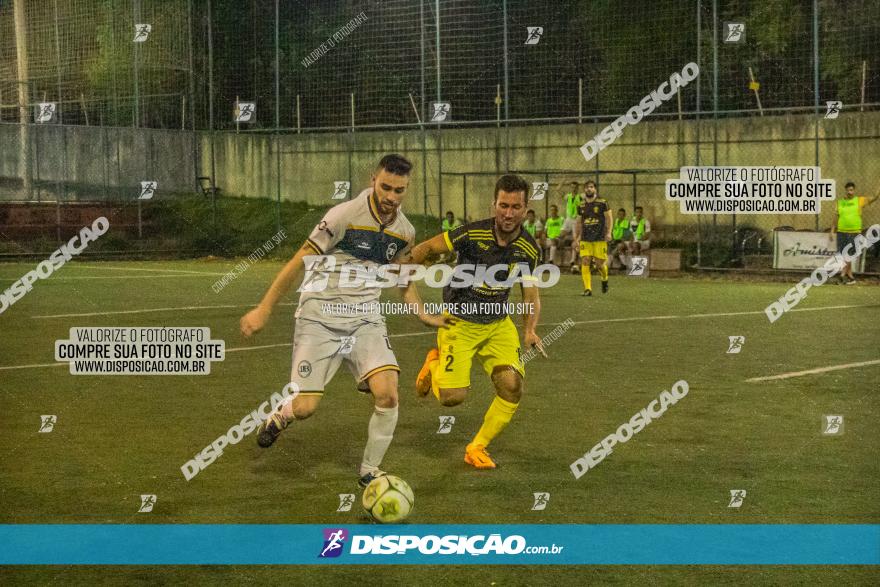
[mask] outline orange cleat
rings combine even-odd
[[[466,448],[466,453],[464,459],[466,463],[471,465],[478,469],[492,469],[496,468],[496,465],[489,455],[484,445],[469,444]]]
[[[419,397],[425,397],[431,391],[432,387],[431,365],[435,362],[439,361],[439,351],[437,348],[433,348],[428,351],[424,362],[418,374],[416,382],[416,392]]]

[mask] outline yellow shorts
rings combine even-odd
[[[487,374],[491,375],[496,366],[511,366],[524,377],[524,369],[520,361],[520,344],[518,331],[509,316],[501,320],[488,324],[478,324],[459,319],[454,325],[438,329],[438,347],[440,354],[440,363],[434,375],[436,385],[440,388],[465,388],[470,386],[470,375],[473,357],[477,356]]]
[[[603,260],[607,259],[607,241],[580,241],[580,256],[584,257],[588,256]]]

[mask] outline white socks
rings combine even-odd
[[[398,417],[398,407],[386,408],[375,406],[368,427],[368,438],[363,457],[363,461],[360,467],[360,476],[366,475],[378,469],[392,440]]]

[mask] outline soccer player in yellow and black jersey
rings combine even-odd
[[[539,246],[522,226],[526,214],[529,184],[516,175],[504,175],[496,183],[494,198],[495,217],[467,224],[436,236],[416,246],[411,252],[411,262],[421,263],[430,256],[456,250],[460,264],[488,267],[504,265],[507,269],[497,271],[492,279],[485,280],[498,285],[476,282],[468,287],[444,287],[442,300],[450,306],[455,322],[438,330],[437,348],[430,349],[416,382],[417,394],[425,397],[430,390],[445,407],[461,404],[469,390],[472,361],[475,355],[493,382],[496,394],[481,427],[465,451],[465,462],[479,469],[489,469],[497,467],[485,448],[507,426],[518,407],[523,390],[524,367],[520,359],[519,335],[513,322],[503,308],[508,299],[511,286],[504,283],[516,265],[521,267],[523,301],[531,311],[524,314],[524,344],[545,353],[535,329],[540,311],[539,289],[526,281],[540,261]]]
[[[578,224],[581,228],[579,232],[580,236],[579,247],[581,259],[581,274],[584,286],[584,296],[591,296],[591,265],[595,264],[601,277],[602,293],[608,292],[607,242],[611,240],[611,228],[613,224],[612,212],[606,200],[598,197],[595,182],[587,181],[585,185],[585,198],[582,204],[578,208]]]

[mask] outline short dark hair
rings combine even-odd
[[[529,192],[530,186],[525,180],[518,176],[513,174],[507,174],[500,177],[496,183],[493,199],[493,202],[496,202],[500,191],[503,191],[511,193],[516,192],[523,192],[524,196],[524,202],[528,201]]]
[[[453,211],[449,210],[451,211],[447,211],[446,213],[447,217],[449,215],[453,215],[454,217],[454,215]]]
[[[531,209],[528,209],[527,212],[528,215],[530,213],[534,215],[535,213],[535,211]]]
[[[402,176],[408,176],[412,169],[412,163],[400,154],[388,154],[383,157],[378,164],[377,171],[383,169],[389,173]]]
[[[634,209],[634,211],[638,210],[642,210],[640,211],[644,212],[644,210],[642,206],[636,206]]]
[[[591,184],[595,187],[597,187],[597,185],[595,181],[591,180],[588,180],[584,182],[584,186],[586,187],[586,186]]]
[[[847,181],[844,188],[855,187],[855,183],[851,181]]]
[[[618,209],[618,212],[624,212],[625,215],[626,213],[626,212],[625,208],[622,208],[622,207]]]

